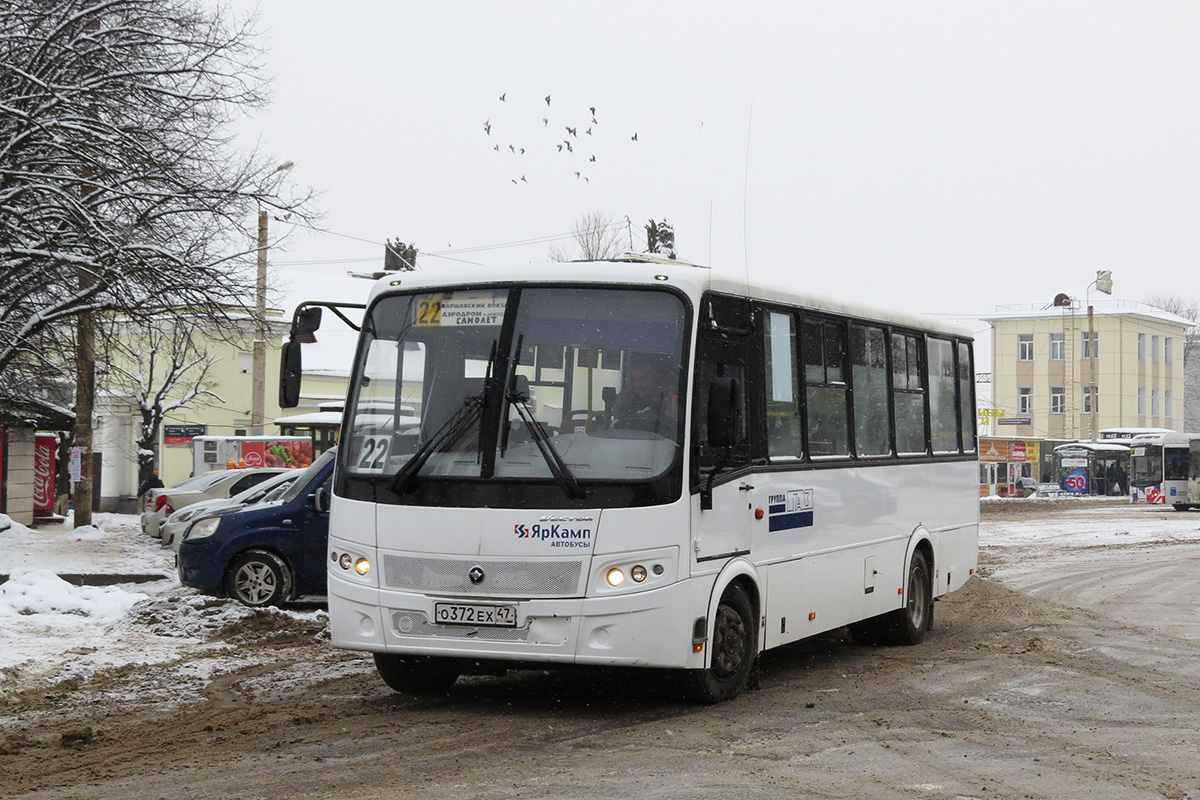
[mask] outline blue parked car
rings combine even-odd
[[[334,448],[321,455],[276,501],[246,508],[236,513],[198,519],[185,533],[178,554],[178,571],[182,584],[209,593],[226,595],[252,607],[275,605],[302,595],[324,595],[326,591],[326,558],[331,487],[335,453]]]

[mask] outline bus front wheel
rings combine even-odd
[[[699,702],[714,704],[736,697],[745,687],[750,676],[756,654],[756,627],[754,610],[745,589],[739,584],[733,584],[727,589],[718,606],[714,620],[710,648],[710,666],[701,670],[690,670],[687,674],[691,696]]]
[[[459,671],[449,659],[423,656],[409,656],[390,653],[374,653],[374,659],[377,670],[383,681],[393,690],[401,693],[422,695],[443,694],[449,691],[459,676]]]

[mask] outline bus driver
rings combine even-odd
[[[676,373],[666,361],[647,354],[641,354],[633,359],[621,391],[614,399],[609,409],[611,428],[649,431],[671,439],[675,439],[678,408],[678,385],[672,378]]]

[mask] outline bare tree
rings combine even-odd
[[[601,260],[615,258],[631,248],[627,239],[629,226],[627,220],[615,221],[612,216],[596,209],[577,218],[572,236],[577,251],[573,255],[563,248],[551,246],[549,256],[551,261],[592,260]]]
[[[232,21],[225,12],[199,0],[0,0],[0,402],[26,394],[30,379],[52,366],[54,350],[68,346],[70,322],[83,312],[111,312],[148,319],[166,308],[186,308],[220,318],[254,307],[255,210],[263,208],[306,216],[307,196],[290,194],[276,160],[259,151],[236,152],[229,129],[234,117],[265,102],[251,21]]]
[[[138,467],[138,486],[151,476],[159,462],[159,431],[164,419],[174,411],[224,401],[215,391],[216,382],[210,374],[218,361],[198,344],[195,327],[203,321],[195,316],[173,316],[150,321],[124,320],[115,323],[105,332],[101,383],[104,389],[125,399],[137,407],[140,420],[135,439]]]

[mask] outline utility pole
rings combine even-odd
[[[1097,442],[1098,385],[1096,373],[1096,358],[1097,344],[1095,339],[1093,307],[1090,302],[1090,294],[1088,294],[1089,352],[1090,406],[1090,437],[1092,442]],[[1095,285],[1098,291],[1111,295],[1113,284],[1111,270],[1097,270],[1096,280],[1089,284],[1088,289]]]
[[[268,243],[267,233],[268,219],[266,210],[259,210],[258,222],[257,278],[256,287],[255,327],[253,340],[251,434],[261,436],[264,432],[266,364],[266,313],[267,251]]]

